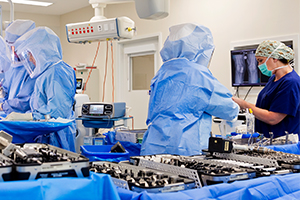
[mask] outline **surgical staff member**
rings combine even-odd
[[[188,23],[170,27],[170,34],[166,40],[160,53],[163,61],[163,64],[151,82],[151,91],[149,103],[147,122],[148,128],[144,136],[140,155],[163,154],[194,155],[201,154],[202,150],[208,147],[208,141],[211,131],[212,115],[219,117],[226,120],[232,120],[236,118],[239,111],[239,107],[231,98],[232,96],[228,89],[219,82],[212,74],[208,68],[214,49],[213,38],[209,29],[205,26]]]
[[[27,32],[35,28],[35,23],[30,20],[14,20],[5,30],[5,39],[6,43],[9,47],[11,52],[11,60],[12,62],[10,67],[5,73],[5,77],[3,85],[4,98],[2,103],[0,105],[0,110],[5,112],[6,116],[12,112],[24,113],[30,110],[29,102],[31,94],[32,94],[35,82],[35,79],[30,78],[30,77],[23,65],[14,51],[15,47],[15,43],[17,39]]]
[[[268,40],[261,43],[258,47],[255,54],[258,63],[258,67],[263,74],[270,77],[266,85],[259,94],[255,105],[235,97],[232,98],[242,109],[251,108],[256,119],[255,126],[256,132],[263,133],[266,137],[270,137],[269,133],[272,132],[276,138],[277,137],[285,135],[285,130],[289,133],[300,134],[300,77],[291,66],[289,62],[294,59],[294,51],[284,44],[278,41]]]
[[[44,115],[49,115],[53,118],[57,119],[59,117],[72,120],[72,125],[60,131],[50,134],[50,137],[44,136],[41,141],[61,148],[75,152],[75,140],[76,128],[74,112],[72,108],[76,89],[76,78],[74,69],[62,60],[62,50],[59,37],[50,29],[46,27],[38,27],[26,33],[16,41],[16,52],[21,61],[32,79],[36,79],[33,92],[30,101],[30,106],[33,117],[33,119],[45,119]]]
[[[4,40],[2,36],[0,36],[0,73],[4,73],[9,70],[10,66],[11,66],[10,51]]]

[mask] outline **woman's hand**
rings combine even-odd
[[[244,100],[236,97],[232,97],[232,100],[237,103],[240,107],[240,109],[244,109],[248,108],[248,105],[247,104],[249,103]]]

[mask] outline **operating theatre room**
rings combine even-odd
[[[296,0],[134,0],[0,0],[0,196],[4,199],[107,199],[111,200],[178,199],[300,199],[300,65],[299,61],[300,1]]]

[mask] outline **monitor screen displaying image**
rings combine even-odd
[[[256,59],[255,54],[256,49],[244,49],[242,50],[232,50],[231,53],[231,65],[232,85],[233,87],[246,86],[264,86],[268,81],[269,77],[266,76],[262,74],[258,68],[258,63]]]

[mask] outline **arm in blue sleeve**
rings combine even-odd
[[[3,111],[7,114],[14,112],[24,113],[30,109],[29,103],[31,95],[33,91],[35,82],[35,79],[27,79],[27,80],[22,83],[24,84],[22,84],[18,94],[17,93],[16,97],[9,99],[5,98],[3,105]]]
[[[239,106],[231,99],[232,95],[229,90],[216,79],[214,79],[214,90],[210,99],[209,105],[207,108],[206,112],[214,116],[230,121],[236,118],[239,112]]]

